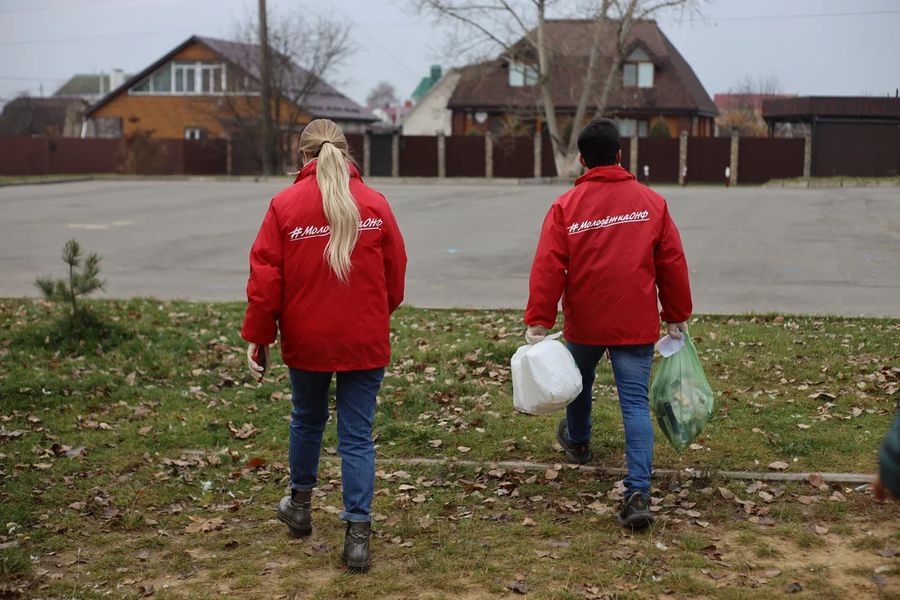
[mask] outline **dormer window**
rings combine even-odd
[[[537,84],[538,80],[538,70],[532,65],[511,61],[509,64],[509,87],[515,87],[532,86]]]
[[[222,94],[226,89],[227,78],[225,65],[221,63],[191,62],[182,62],[177,61],[167,63],[149,75],[129,89],[129,94],[140,94],[207,95],[215,95]]]
[[[655,67],[646,52],[637,47],[626,59],[623,66],[623,87],[653,88],[653,84]]]

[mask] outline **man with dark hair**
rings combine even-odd
[[[638,530],[652,524],[649,499],[653,449],[653,430],[649,412],[648,391],[654,344],[659,335],[660,317],[668,323],[667,330],[672,337],[681,338],[692,309],[687,266],[679,235],[663,197],[636,181],[633,175],[621,167],[620,135],[614,121],[600,118],[587,125],[577,138],[581,162],[589,170],[576,180],[574,187],[555,201],[546,215],[530,276],[530,294],[525,316],[527,343],[538,343],[556,323],[558,302],[562,296],[565,338],[583,378],[583,391],[567,408],[567,414],[558,425],[557,438],[569,462],[583,464],[591,460],[591,393],[597,365],[605,353],[610,357],[624,422],[628,474],[624,481],[626,494],[619,520],[625,526]]]
[[[591,121],[580,133],[577,142],[583,165],[590,169],[599,166],[619,164],[621,160],[620,135],[617,127],[613,120],[602,118]]]

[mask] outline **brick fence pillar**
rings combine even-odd
[[[804,155],[803,172],[803,177],[807,179],[811,178],[812,149],[812,136],[808,131],[805,135]]]
[[[491,133],[487,133],[485,136],[485,178],[493,178],[493,141]]]
[[[728,181],[728,185],[733,186],[737,185],[738,181],[739,148],[739,131],[733,131],[731,136],[730,155],[730,175]]]
[[[367,130],[364,134],[363,145],[363,173],[364,177],[369,177],[371,173],[371,134]]]
[[[439,178],[446,178],[446,140],[444,132],[440,132],[437,137],[437,158],[438,162],[437,166]]]
[[[630,159],[631,171],[638,179],[640,178],[639,155],[639,139],[637,135],[635,135],[630,138]]]
[[[680,134],[679,139],[679,156],[678,179],[679,185],[685,185],[687,169],[688,139],[688,132],[683,130]]]
[[[392,169],[391,173],[392,177],[399,177],[399,134],[394,133],[392,137]]]

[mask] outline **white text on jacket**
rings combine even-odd
[[[326,225],[319,226],[312,225],[296,227],[288,233],[290,241],[298,241],[311,238],[322,237],[330,235],[330,226]],[[378,218],[369,218],[360,221],[358,227],[360,232],[364,231],[380,229],[383,224],[383,220]]]
[[[608,216],[597,220],[590,220],[574,223],[567,228],[569,235],[572,235],[595,229],[600,229],[624,223],[628,223],[649,221],[649,212],[645,210],[646,211],[634,212],[623,215]]]

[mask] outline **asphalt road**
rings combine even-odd
[[[696,313],[778,312],[900,317],[900,188],[778,189],[754,188],[662,187],[684,240],[691,274]],[[33,280],[40,275],[65,273],[59,257],[63,243],[73,236],[101,256],[108,297],[151,296],[163,299],[244,300],[248,251],[271,196],[283,186],[279,183],[162,181],[91,181],[73,183],[2,187],[0,195],[0,297],[36,296]],[[524,307],[529,268],[543,214],[565,187],[556,185],[383,184],[374,185],[390,199],[407,242],[409,261],[407,304],[425,307]]]

